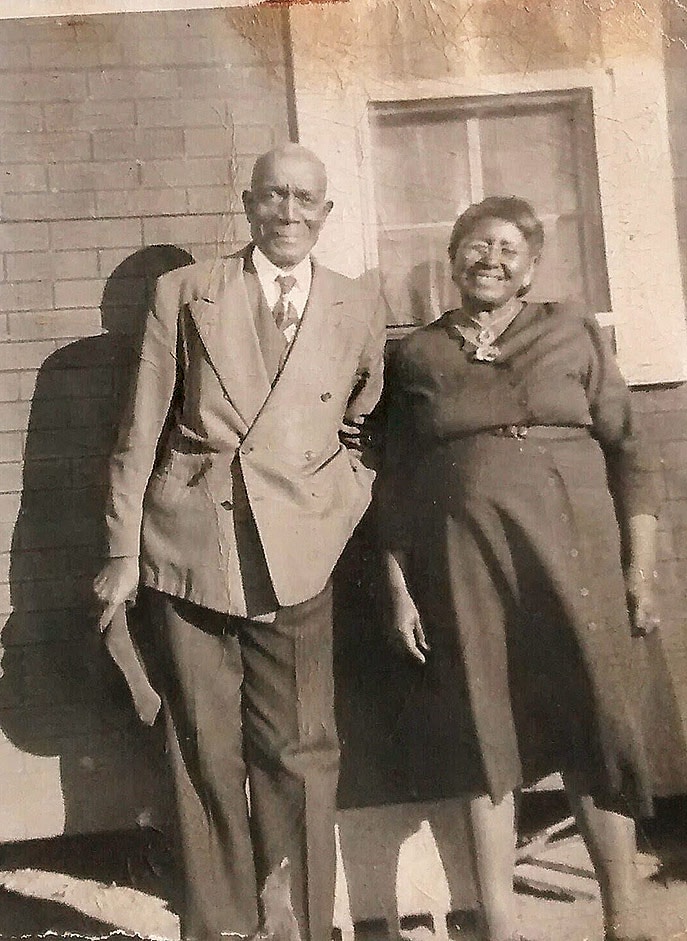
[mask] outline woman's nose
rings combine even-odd
[[[482,261],[490,266],[494,266],[500,263],[501,257],[501,252],[500,247],[496,244],[487,244],[484,248],[482,254]]]

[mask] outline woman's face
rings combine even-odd
[[[469,301],[483,309],[495,309],[503,306],[530,283],[536,261],[522,232],[515,224],[502,219],[489,217],[480,220],[458,245],[452,265],[452,278],[460,291],[464,302]]]

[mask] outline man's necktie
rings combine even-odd
[[[288,300],[288,295],[297,282],[297,279],[291,275],[279,275],[275,279],[280,289],[280,295],[273,309],[273,315],[277,326],[283,333],[290,326],[298,323],[298,319],[296,309],[293,303]]]

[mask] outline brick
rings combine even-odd
[[[21,463],[18,462],[14,463],[4,463],[0,464],[0,492],[21,492],[22,488],[23,471]]]
[[[148,98],[175,98],[178,94],[178,81],[176,69],[159,70],[109,69],[100,73],[88,73],[88,93],[94,97],[104,99],[127,99],[138,100]]]
[[[5,217],[10,221],[43,219],[48,220],[57,219],[91,217],[95,215],[95,198],[93,194],[88,192],[49,194],[42,193],[24,194],[7,194],[2,197],[2,206]]]
[[[76,249],[81,248],[89,249],[95,246],[106,248],[131,245],[140,241],[140,225],[139,220],[93,220],[54,222],[50,224],[52,244],[57,247]]]
[[[221,97],[210,99],[206,98],[195,101],[178,100],[160,101],[136,101],[137,123],[142,126],[177,127],[183,127],[224,126],[229,124],[228,120],[226,100]]]
[[[4,433],[0,435],[0,462],[12,462],[21,460],[23,453],[23,440],[21,434],[13,433]]]
[[[258,125],[237,125],[234,132],[235,145],[238,152],[246,154],[260,155],[270,149],[275,143],[275,139],[274,130],[271,126],[260,124]]]
[[[54,131],[46,132],[7,133],[0,136],[0,151],[4,162],[27,162],[41,163],[71,160],[90,159],[90,139],[87,133],[73,131],[67,132]]]
[[[62,163],[48,168],[49,185],[51,189],[60,191],[83,190],[99,191],[108,189],[127,190],[138,185],[139,171],[136,161],[92,161],[87,163]]]
[[[228,183],[223,186],[205,187],[189,187],[186,191],[187,206],[189,212],[194,214],[241,213],[241,195],[235,191],[231,185]]]
[[[0,376],[0,401],[14,401],[19,399],[20,381],[20,373],[2,373]]]
[[[207,215],[203,216],[166,217],[143,219],[144,240],[146,244],[167,243],[184,246],[189,243],[202,244],[224,244],[227,227],[227,219],[219,215]]]
[[[51,284],[44,282],[36,281],[34,282],[8,282],[0,285],[0,309],[7,311],[30,310],[42,309],[52,305],[52,297]]]
[[[55,351],[55,343],[48,341],[40,342],[15,342],[0,344],[0,370],[19,370],[36,368],[40,366],[46,358]]]
[[[25,102],[20,104],[0,104],[0,126],[4,132],[20,132],[39,131],[43,129],[43,117],[40,105],[30,105]]]
[[[177,38],[157,38],[155,42],[145,41],[137,44],[135,52],[135,61],[143,67],[176,64],[180,67],[194,64],[201,65],[208,62],[220,60],[218,51],[210,38],[189,34],[188,28],[186,34]]]
[[[19,375],[20,393],[19,397],[23,400],[29,400],[33,397],[38,376],[38,369],[24,369]]]
[[[97,251],[72,251],[36,253],[31,252],[8,254],[6,258],[7,273],[8,279],[13,281],[50,279],[55,280],[82,277],[98,277],[98,260]]]
[[[661,454],[664,465],[668,468],[682,469],[687,467],[687,441],[668,441],[663,444],[661,448]]]
[[[83,36],[73,36],[72,40],[60,41],[31,43],[29,49],[30,62],[33,67],[39,69],[66,68],[70,69],[118,65],[122,62],[122,53],[121,48],[113,43],[101,40],[84,41]]]
[[[15,545],[14,532],[14,523],[0,523],[0,549],[3,551],[11,551]],[[3,644],[6,639],[6,634],[3,638]],[[0,617],[0,622],[5,619]]]
[[[136,134],[138,151],[141,159],[152,158],[177,157],[185,154],[184,143],[184,133],[182,128],[143,128],[137,130]]]
[[[136,146],[136,135],[132,126],[125,129],[95,131],[92,136],[93,150],[94,159],[123,159],[134,160],[137,155]]]
[[[687,439],[687,410],[682,411],[667,411],[655,414],[645,425],[645,430],[648,440],[658,442],[683,440]]]
[[[71,102],[62,102],[43,106],[46,130],[65,130],[72,128],[82,131],[133,126],[135,119],[135,106],[133,101],[105,101],[98,99],[84,99]]]
[[[144,186],[158,187],[163,186],[179,187],[199,185],[215,185],[225,183],[230,177],[230,167],[228,159],[216,158],[197,158],[181,160],[162,160],[150,161],[142,163],[142,181]]]
[[[0,65],[3,70],[11,71],[25,69],[30,66],[29,49],[26,45],[17,43],[10,45],[4,44],[0,53]]]
[[[47,186],[47,172],[45,166],[38,164],[28,164],[18,165],[6,164],[2,170],[2,177],[0,181],[0,187],[4,193],[30,193],[44,191]]]
[[[101,322],[101,314],[99,308],[77,308],[73,309],[27,312],[10,316],[10,334],[13,340],[36,340],[52,338],[76,338],[99,335],[102,331]]]
[[[5,522],[12,522],[16,520],[20,505],[20,499],[18,494],[0,494],[0,521]]]
[[[179,72],[179,82],[181,93],[185,98],[206,97],[218,97],[236,94],[237,87],[245,83],[245,75],[247,71],[253,72],[255,70],[244,67],[240,69],[233,69],[229,66],[211,66],[198,68],[187,68]]]
[[[670,500],[665,502],[661,509],[661,519],[669,520],[671,525],[674,529],[687,528],[687,500],[682,499],[678,500]]]
[[[30,404],[25,402],[7,402],[5,403],[0,403],[0,432],[11,431],[24,431],[28,424],[30,408]]]
[[[66,280],[55,283],[54,288],[55,308],[98,308],[102,298],[104,283],[100,280],[78,279],[80,280]]]
[[[40,102],[76,100],[87,97],[86,74],[82,72],[47,72],[19,72],[12,74],[5,74],[0,82],[0,101],[11,102]]]
[[[97,194],[96,201],[98,214],[102,216],[123,216],[121,217],[183,214],[186,210],[186,198],[183,190],[168,187],[157,189],[147,189],[139,188],[127,191],[110,191]]]
[[[208,127],[202,128],[186,129],[184,133],[186,153],[190,156],[224,156],[230,160],[234,151],[234,135],[232,127]]]
[[[261,98],[259,91],[248,88],[241,94],[232,94],[229,104],[229,121],[236,126],[253,123],[258,114],[262,123],[267,124],[273,127],[276,140],[288,140],[288,131],[286,117],[286,109],[283,97],[283,87],[280,95],[275,95],[275,88],[265,91]],[[260,100],[259,110],[256,114],[256,97]]]
[[[677,387],[669,388],[633,390],[631,394],[633,409],[638,412],[653,414],[659,412],[683,409],[687,408],[687,383]]]
[[[44,222],[35,222],[31,223],[3,223],[0,227],[0,251],[4,252],[11,251],[39,251],[47,249],[49,244],[49,234],[48,225]]]

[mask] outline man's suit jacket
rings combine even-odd
[[[238,559],[231,463],[237,460],[278,604],[291,605],[312,597],[324,587],[343,548],[367,506],[374,473],[340,439],[341,426],[358,426],[376,405],[382,386],[384,327],[374,305],[357,283],[315,263],[311,289],[304,316],[283,368],[272,384],[267,373],[246,288],[244,269],[252,245],[239,254],[178,269],[159,278],[154,306],[148,318],[131,400],[111,463],[107,521],[110,556],[140,557],[141,583],[219,611],[244,615],[243,586],[246,560]]]

